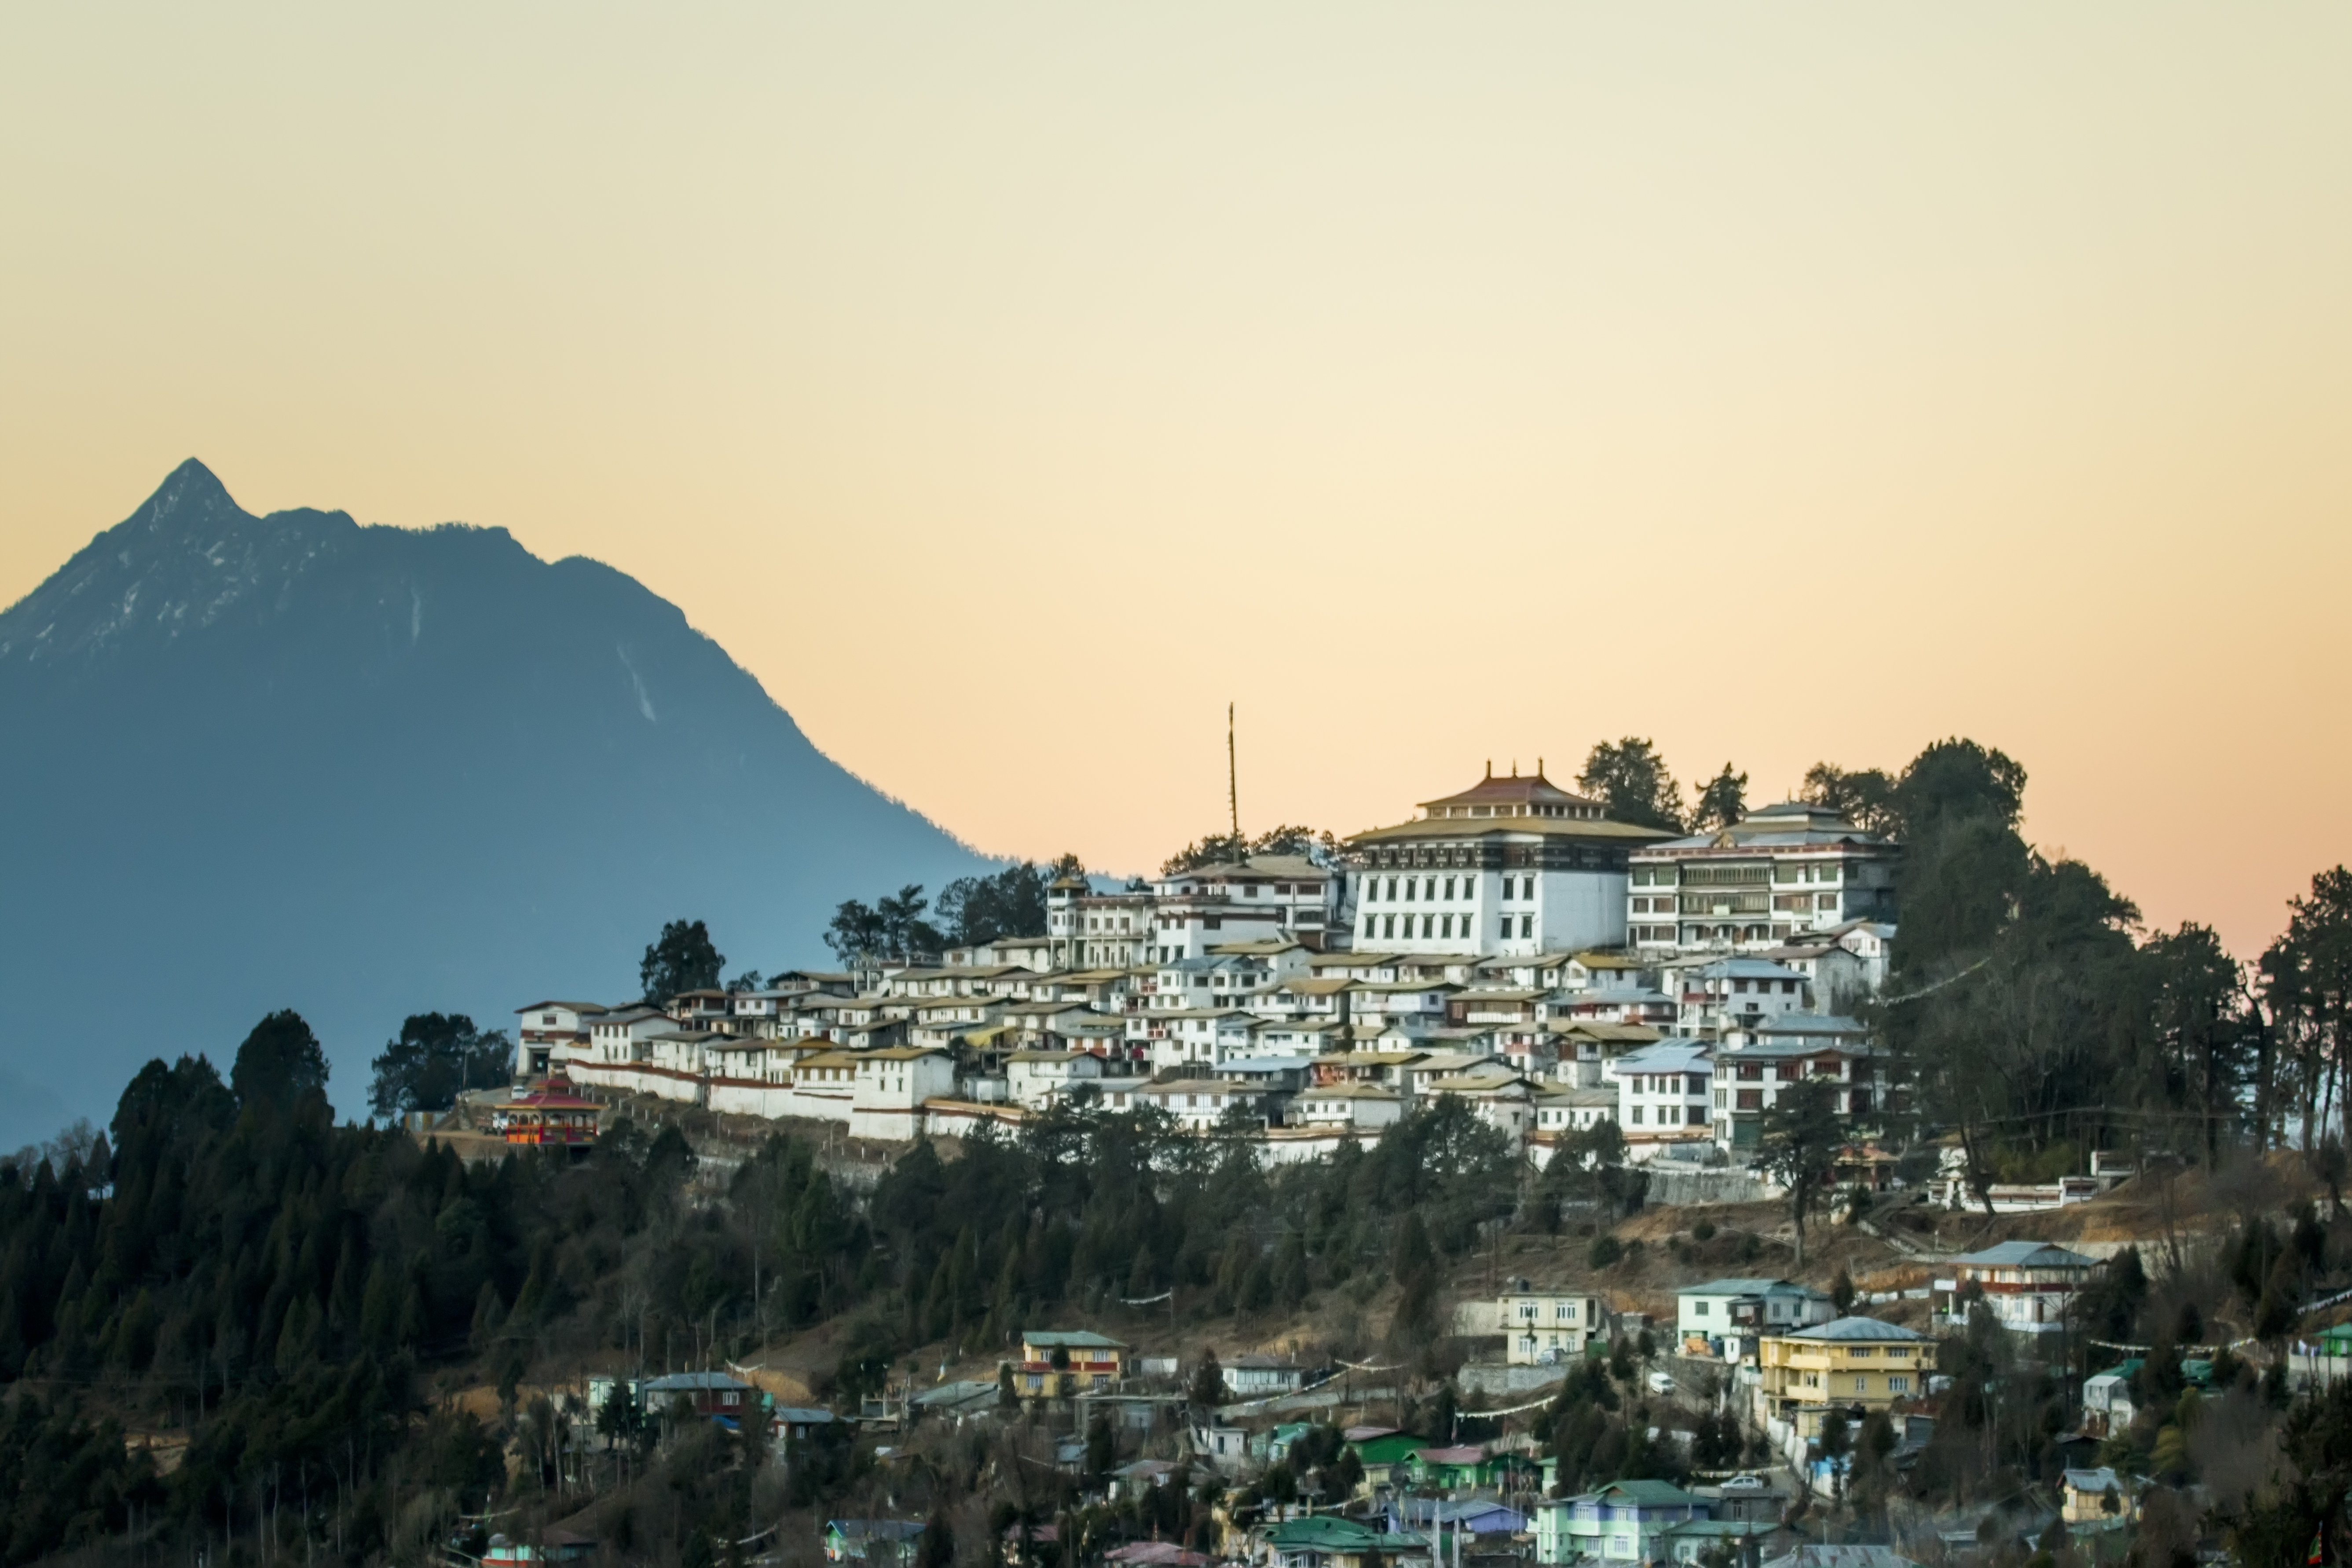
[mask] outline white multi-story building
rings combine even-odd
[[[1830,1085],[1838,1111],[1849,1121],[1866,1120],[1887,1109],[1885,1099],[1892,1087],[1880,1081],[1879,1066],[1866,1026],[1850,1017],[1787,1012],[1727,1035],[1716,1051],[1712,1115],[1717,1142],[1727,1152],[1746,1154],[1760,1143],[1762,1121],[1787,1088],[1808,1081]]]
[[[514,1072],[518,1080],[534,1079],[562,1069],[569,1062],[593,1054],[593,1022],[611,1010],[598,1004],[547,1000],[517,1010],[517,1049]]]
[[[1811,1000],[1802,976],[1793,970],[1762,958],[1726,956],[1685,968],[1671,977],[1677,993],[1677,1032],[1689,1037],[1713,1040],[1733,1028],[1752,1029],[1770,1016],[1807,1010]]]
[[[1422,817],[1349,839],[1349,889],[1342,902],[1351,912],[1353,943],[1358,949],[1397,954],[1526,955],[1622,944],[1628,853],[1662,841],[1667,835],[1609,819],[1601,804],[1559,789],[1541,775],[1489,777],[1460,795],[1422,803]]]
[[[1325,940],[1337,877],[1304,856],[1267,855],[1188,869],[1157,879],[1150,892],[1151,925],[1147,945],[1134,962],[1150,963],[1200,956],[1231,944],[1289,939],[1318,946]]]
[[[1641,846],[1630,856],[1624,930],[1634,952],[1654,958],[1675,952],[1762,950],[1854,921],[1888,921],[1893,919],[1899,846],[1847,824],[1831,809],[1798,801],[1759,807],[1728,829]]]
[[[1667,1039],[1626,1053],[1606,1065],[1605,1072],[1616,1081],[1619,1098],[1618,1122],[1629,1141],[1665,1142],[1711,1137],[1711,1081],[1715,1068],[1707,1046],[1687,1039]]]
[[[1084,878],[1066,875],[1053,882],[1047,892],[1047,933],[1054,967],[1080,970],[1105,967],[1125,967],[1150,961],[1152,952],[1154,898],[1140,887],[1108,894],[1093,892]]]

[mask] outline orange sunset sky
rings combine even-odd
[[[2343,595],[2352,549],[2352,8],[2337,4],[1262,4],[12,6],[0,34],[0,603],[18,597],[194,454],[254,511],[312,503],[379,522],[502,524],[541,556],[595,555],[680,605],[845,764],[986,850],[1139,870],[1224,818],[1224,703],[1239,702],[1244,824],[1368,827],[1514,761],[1567,778],[1595,738],[1651,734],[1685,781],[1733,761],[1774,798],[1817,759],[1890,766],[1951,732],[2002,747],[2030,767],[2029,834],[2096,864],[2157,922],[2204,919],[2250,954],[2315,869],[2352,857]]]

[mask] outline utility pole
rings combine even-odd
[[[1237,769],[1235,742],[1234,704],[1229,700],[1228,714],[1229,805],[1232,835],[1237,859],[1244,857],[1238,826],[1237,785]]]

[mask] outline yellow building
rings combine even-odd
[[[1902,1326],[1866,1318],[1850,1316],[1800,1330],[1761,1337],[1759,1343],[1759,1413],[1788,1422],[1807,1438],[1820,1436],[1822,1417],[1832,1408],[1865,1414],[1921,1394],[1935,1363],[1935,1343],[1928,1336]]]
[[[1091,1390],[1108,1390],[1115,1386],[1124,1373],[1124,1343],[1087,1331],[1032,1331],[1023,1333],[1022,1361],[1013,1367],[1016,1392],[1024,1396],[1065,1397]]]

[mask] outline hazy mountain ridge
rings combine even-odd
[[[46,1132],[59,1111],[100,1113],[80,1087],[118,1084],[138,1059],[184,1049],[225,1053],[263,1011],[291,1004],[314,1016],[335,1059],[338,1101],[357,1106],[367,1058],[411,1009],[468,1010],[488,1026],[546,990],[618,997],[634,985],[635,952],[667,917],[707,918],[732,969],[813,960],[832,903],[906,880],[937,884],[979,867],[977,855],[821,756],[757,682],[667,604],[623,574],[583,557],[542,563],[499,528],[364,528],[340,511],[243,512],[203,465],[190,461],[124,522],[106,531],[0,619],[0,968],[33,1030],[0,1051],[0,1143]],[[171,988],[161,1037],[134,1006],[92,1030],[89,986],[110,994],[123,983]],[[84,1054],[59,1058],[44,1047],[68,1039]]]

